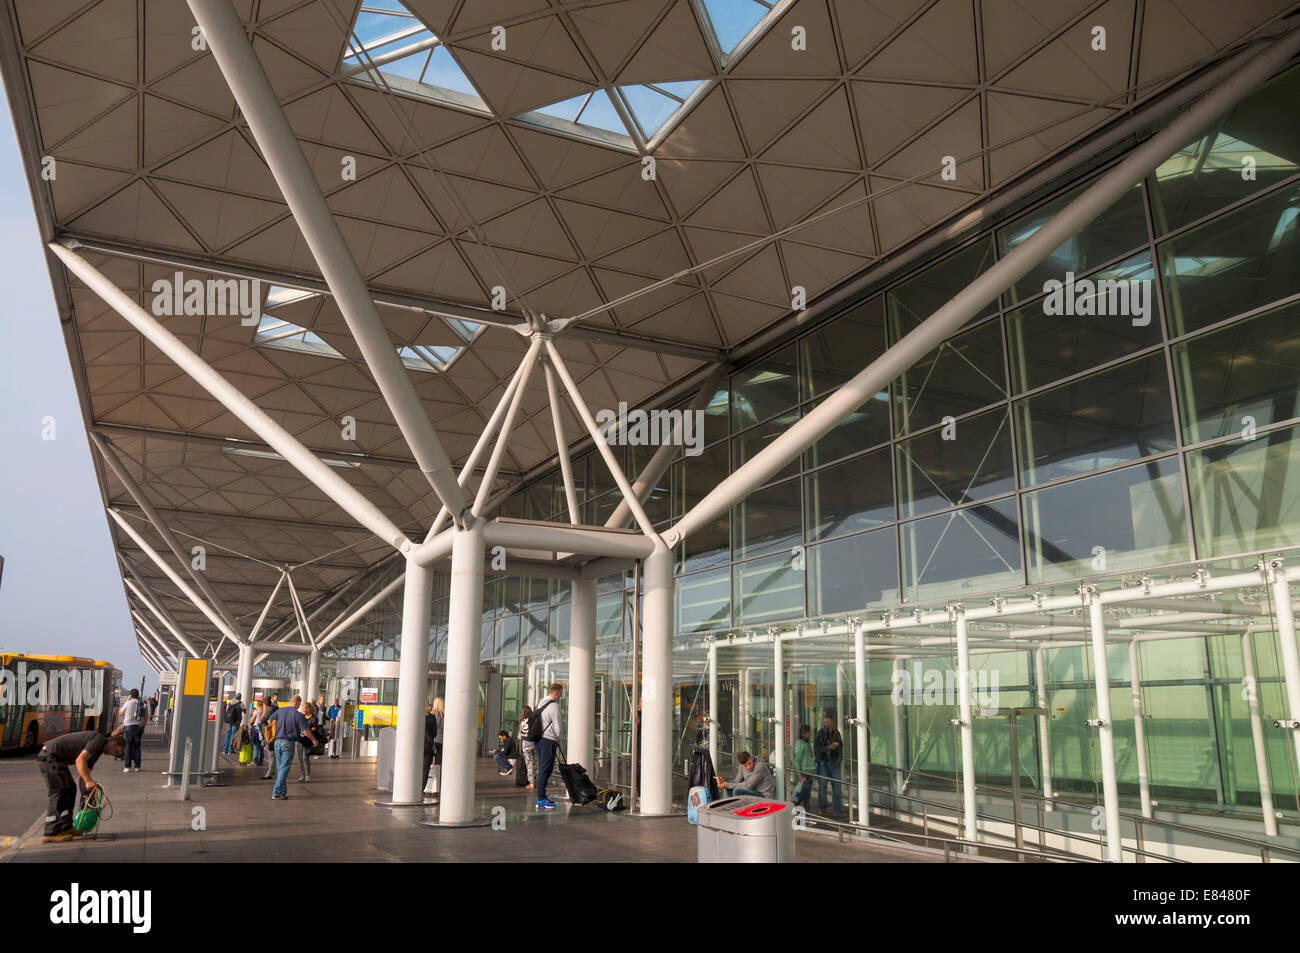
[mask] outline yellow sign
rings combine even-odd
[[[359,706],[363,716],[363,725],[372,726],[395,726],[398,706],[392,705],[378,705],[368,704]]]
[[[203,696],[207,694],[208,671],[209,664],[207,660],[199,659],[186,659],[183,684],[183,694],[187,696]]]

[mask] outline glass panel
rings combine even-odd
[[[1164,353],[1158,353],[1030,397],[1014,405],[1024,484],[1029,485],[1047,482],[1137,459],[1176,447]]]
[[[883,298],[878,296],[839,315],[800,341],[800,353],[803,375],[803,395],[805,399],[817,396],[839,386],[862,370],[886,349]]]
[[[1030,583],[1057,580],[1184,561],[1190,558],[1186,541],[1185,516],[1177,458],[1169,458],[1093,476],[1023,495]]]
[[[798,420],[800,412],[796,409],[741,433],[731,439],[731,466],[733,471],[738,468],[763,449]],[[799,462],[798,457],[770,479],[776,480],[791,475],[798,470]]]
[[[796,479],[755,491],[736,508],[734,550],[736,558],[745,558],[779,549],[788,549],[803,543],[800,492],[800,481]]]
[[[1044,292],[1044,282],[1051,280],[1064,281],[1066,271],[1082,274],[1115,259],[1147,242],[1148,238],[1141,184],[1137,184],[1081,231],[1069,239],[1016,283],[1007,293],[1008,304],[1017,304]],[[1000,253],[1005,254],[1020,245],[1093,183],[1086,182],[999,230],[997,234]]]
[[[811,447],[804,455],[804,468],[815,467],[890,440],[890,393],[886,388],[851,414]]]
[[[1300,170],[1300,126],[1279,119],[1293,114],[1300,100],[1300,70],[1294,69],[1244,99],[1211,131],[1192,142],[1161,164],[1154,173],[1153,212],[1159,234],[1182,227],[1234,202],[1256,194]],[[1243,159],[1249,157],[1254,162],[1254,178],[1243,177]]]
[[[977,592],[1015,586],[1021,583],[1021,565],[1018,519],[1014,498],[970,507],[904,524],[901,528],[905,601],[921,601],[934,597],[950,597],[966,591]]]
[[[722,628],[731,625],[731,570],[725,567],[718,570],[679,577],[676,582],[677,634]]]
[[[1000,322],[994,321],[949,339],[903,374],[895,384],[896,418],[900,432],[910,432],[936,425],[946,416],[957,416],[1003,399],[1006,395],[1002,337]]]
[[[1300,427],[1289,427],[1248,440],[1237,439],[1187,453],[1192,510],[1198,553],[1201,557],[1264,551],[1300,545]]]
[[[890,452],[887,447],[878,451],[862,455],[805,476],[805,499],[809,540],[823,539],[871,528],[895,519]]]
[[[804,616],[804,573],[795,568],[791,554],[782,554],[733,565],[734,578],[733,591],[738,594],[734,611],[736,624],[749,624]]]
[[[1154,795],[1183,800],[1216,801],[1219,760],[1208,709],[1209,699],[1204,685],[1180,686],[1161,685],[1146,687],[1143,691],[1144,713],[1148,714],[1146,733],[1150,779]]]
[[[597,596],[596,617],[596,633],[598,642],[616,642],[624,640],[624,593],[620,592]]]
[[[1292,304],[1173,346],[1175,371],[1182,403],[1184,438],[1190,444],[1243,433],[1249,425],[1259,429],[1300,415],[1300,304]]]
[[[897,445],[900,513],[904,517],[914,516],[1008,492],[1015,488],[1010,429],[1006,411],[1000,410],[957,421]]]
[[[924,271],[886,294],[890,326],[890,340],[896,342],[949,301],[992,265],[995,260],[992,237],[988,236],[928,267]],[[973,318],[972,322],[995,312],[997,305],[996,299]]]
[[[1162,244],[1159,248],[1167,314],[1170,318],[1171,334],[1182,335],[1300,291],[1300,186],[1291,185]]]
[[[808,600],[809,612],[813,614],[831,614],[899,602],[896,530],[891,528],[847,537],[812,547],[807,550]]]
[[[1154,318],[1148,324],[1135,326],[1132,321],[1119,318],[1044,314],[1044,298],[1018,308],[1007,315],[1010,366],[1014,391],[1018,393],[1039,387],[1159,343],[1162,339],[1160,322]],[[1155,281],[1150,253],[1144,253],[1089,277],[1096,280],[1127,280]]]
[[[798,401],[796,345],[792,343],[733,376],[730,393],[732,430],[736,431],[769,418],[795,405]]]
[[[725,442],[705,449],[701,456],[687,457],[673,466],[674,474],[673,486],[674,496],[673,516],[678,518],[693,507],[711,490],[728,475],[728,450]],[[730,515],[725,514],[717,520],[688,537],[683,545],[683,572],[714,567],[730,559]]]

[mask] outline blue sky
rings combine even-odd
[[[33,209],[6,101],[0,131],[0,288],[4,291],[0,319],[0,487],[0,553],[5,561],[0,587],[0,648],[49,654],[72,654],[105,659],[121,669],[125,686],[138,686],[145,675],[151,692],[157,679],[138,653],[94,472]],[[55,440],[42,440],[42,417],[55,418]]]

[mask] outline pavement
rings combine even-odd
[[[17,800],[0,786],[12,842],[0,852],[0,863],[128,862],[132,863],[283,862],[695,862],[697,830],[683,817],[637,818],[561,801],[554,812],[536,812],[532,793],[514,787],[512,778],[501,778],[493,761],[484,758],[479,767],[476,790],[481,816],[504,818],[505,828],[422,828],[420,821],[436,819],[436,808],[389,808],[376,805],[388,796],[374,789],[374,759],[313,759],[311,783],[296,783],[297,766],[290,771],[287,801],[271,799],[272,782],[260,780],[260,769],[242,768],[223,755],[220,787],[191,787],[191,800],[181,801],[179,789],[164,787],[165,751],[153,745],[144,748],[142,773],[121,774],[119,762],[101,763],[95,777],[106,786],[112,812],[101,821],[100,838],[44,844],[39,836],[45,789],[33,763],[0,771],[0,782],[13,775]],[[799,862],[937,862],[934,854],[848,842],[813,832],[798,833],[797,848]],[[20,778],[25,771],[36,781],[29,791]]]
[[[46,792],[43,778],[38,769],[34,754],[6,754],[0,757],[0,859],[20,842],[36,816],[42,816],[46,805]]]

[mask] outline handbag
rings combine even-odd
[[[424,793],[432,795],[438,795],[440,787],[440,765],[436,764],[432,764],[429,772],[429,776],[424,789]]]

